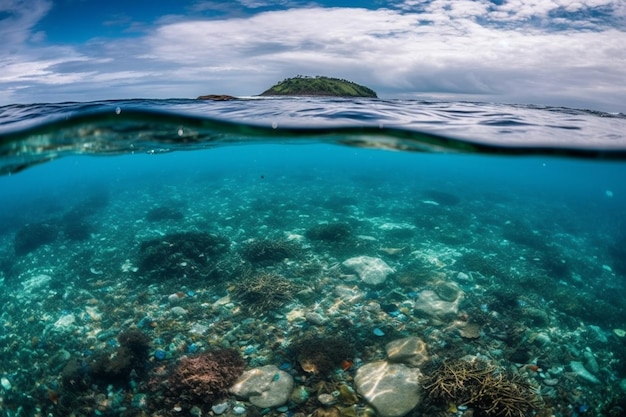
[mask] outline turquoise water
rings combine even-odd
[[[360,385],[368,365],[391,360],[385,345],[411,336],[424,341],[428,360],[418,365],[400,359],[401,366],[422,372],[421,398],[401,415],[461,415],[468,406],[477,415],[622,415],[626,386],[625,307],[626,285],[626,172],[623,116],[563,109],[508,107],[475,103],[353,102],[321,99],[204,103],[190,101],[75,104],[3,107],[1,134],[4,176],[0,176],[0,296],[2,303],[0,335],[0,415],[122,415],[304,415],[361,416],[390,413]],[[235,382],[209,367],[224,386],[208,385],[179,370],[200,354],[233,349],[244,361],[241,369],[222,358],[220,366],[234,374],[274,364],[295,382],[286,399],[267,408],[227,389]],[[456,398],[438,397],[428,384],[444,371],[440,364],[462,359],[488,364],[496,374],[517,381],[520,394],[534,398],[531,405],[512,402],[511,409],[457,392]],[[354,264],[365,256],[387,265],[382,282],[376,283]]]

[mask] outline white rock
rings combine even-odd
[[[600,382],[597,377],[596,377],[586,369],[582,362],[576,361],[570,361],[570,367],[572,371],[578,375],[578,377],[584,380],[593,384],[600,384]]]
[[[425,343],[419,337],[406,337],[408,338],[399,339],[391,342],[386,345],[385,349],[387,353],[387,357],[390,362],[395,362],[404,363],[408,365],[416,367],[422,365],[429,358]]]
[[[63,315],[55,322],[54,327],[58,329],[66,329],[75,323],[76,319],[75,315],[73,314],[67,314]]]
[[[583,352],[583,356],[585,360],[584,363],[585,368],[590,372],[595,374],[599,372],[599,365],[595,357],[591,351],[590,350],[586,350]]]
[[[0,385],[7,391],[8,391],[12,389],[12,385],[10,381],[6,377],[2,377],[0,380]]]
[[[177,307],[174,307],[169,311],[173,314],[177,316],[185,316],[187,313],[187,311],[183,308],[179,306],[175,306]]]
[[[211,408],[212,411],[217,415],[223,414],[228,408],[228,403],[226,402],[221,402],[223,403],[214,404]]]
[[[376,410],[380,417],[403,417],[419,404],[422,398],[420,392],[420,384],[421,372],[416,368],[411,368],[401,364],[395,364],[384,361],[379,361],[364,365],[358,369],[355,378],[355,383],[358,393],[366,399]]]
[[[348,259],[342,263],[343,266],[357,273],[362,282],[371,285],[378,285],[384,283],[389,275],[395,272],[390,266],[385,263],[382,259],[368,256],[361,256]]]
[[[265,408],[278,407],[286,403],[291,395],[294,387],[294,381],[292,376],[286,372],[280,370],[274,365],[268,365],[261,367],[252,369],[245,372],[243,374],[230,389],[231,393],[240,398],[248,400],[254,405],[260,408]]]
[[[459,305],[463,297],[462,292],[457,299],[453,301],[443,301],[433,290],[423,290],[418,296],[415,303],[415,310],[420,313],[429,317],[441,320],[447,318],[455,317],[458,313]]]
[[[310,323],[317,325],[321,325],[325,323],[327,319],[320,314],[316,312],[307,312],[305,316],[306,320]]]

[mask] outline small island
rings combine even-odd
[[[278,83],[259,95],[264,96],[320,96],[377,98],[376,92],[371,89],[347,80],[321,76],[312,77],[299,75],[292,78],[288,78]]]

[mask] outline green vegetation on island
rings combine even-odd
[[[377,98],[376,92],[371,89],[347,80],[321,76],[312,77],[299,75],[292,78],[288,78],[278,83],[269,89],[260,94],[263,96],[323,96],[346,97],[360,97]]]

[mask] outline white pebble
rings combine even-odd
[[[223,402],[223,403],[216,404],[212,406],[211,410],[216,414],[219,415],[224,413],[228,408],[228,404],[227,402]]]
[[[177,306],[175,307],[174,307],[170,310],[172,314],[179,316],[184,316],[188,313],[187,312],[184,308]]]
[[[7,391],[11,390],[12,388],[12,386],[10,382],[7,377],[2,377],[0,380],[0,385]]]
[[[233,412],[238,415],[244,414],[246,412],[246,408],[240,405],[236,405],[238,406],[233,407]]]

